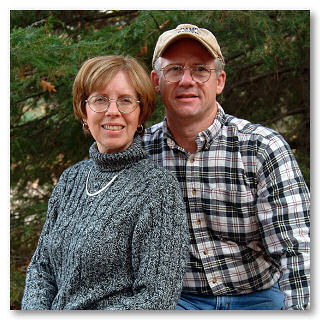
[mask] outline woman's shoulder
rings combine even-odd
[[[153,181],[158,184],[160,183],[166,185],[171,184],[180,188],[178,181],[174,174],[168,170],[163,167],[162,167],[155,162],[151,159],[147,158],[145,159],[139,163],[139,166],[137,166],[137,170],[141,171],[146,179],[150,181]]]
[[[66,180],[71,181],[69,180],[74,180],[76,176],[80,175],[85,171],[87,172],[89,167],[92,166],[92,160],[90,159],[88,160],[83,160],[76,163],[64,170],[60,177],[60,180]]]

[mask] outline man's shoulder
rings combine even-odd
[[[157,154],[161,154],[162,150],[164,147],[164,121],[159,123],[158,123],[146,129],[144,134],[143,137],[143,145],[145,149],[148,153],[152,155]]]
[[[153,125],[145,130],[145,135],[153,136],[153,135],[162,133],[163,131],[163,127],[164,123],[163,121]]]
[[[247,136],[254,136],[254,135],[263,137],[268,138],[276,136],[279,136],[279,133],[272,129],[264,126],[260,124],[256,124],[249,121],[245,119],[238,118],[234,116],[226,114],[225,126],[237,132],[237,134]]]
[[[143,136],[143,142],[145,145],[159,140],[162,139],[163,135],[163,130],[164,122],[160,122],[160,123],[155,124],[145,130],[145,132]]]

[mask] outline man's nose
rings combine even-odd
[[[181,79],[180,82],[181,85],[189,85],[193,82],[194,82],[191,74],[191,70],[187,68],[186,67],[183,71],[183,74]]]

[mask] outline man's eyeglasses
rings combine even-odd
[[[88,99],[84,101],[87,102],[90,109],[95,112],[98,113],[106,112],[108,109],[110,105],[111,101],[115,101],[118,109],[119,111],[120,112],[124,114],[128,114],[134,111],[138,106],[140,102],[140,101],[132,97],[123,97],[116,99],[109,98],[104,96],[93,96]]]
[[[172,83],[180,82],[184,74],[184,70],[189,69],[193,81],[200,83],[204,83],[204,82],[208,81],[211,75],[211,71],[216,69],[203,65],[198,65],[191,67],[183,67],[180,65],[167,65],[167,66],[160,69],[163,73],[164,77],[167,82]]]

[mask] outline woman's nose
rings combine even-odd
[[[110,103],[108,108],[105,113],[107,116],[107,114],[110,115],[117,115],[122,114],[119,111],[115,100],[110,100],[110,102],[108,103]]]

